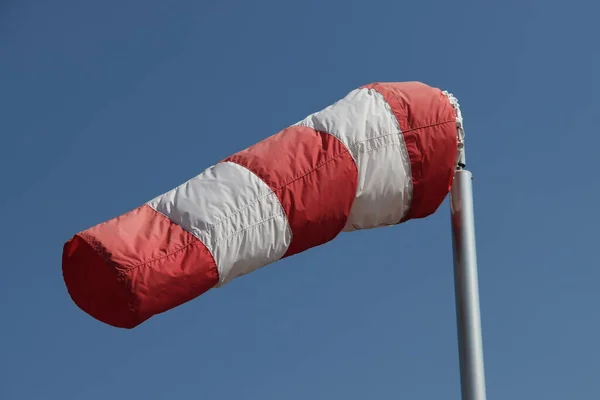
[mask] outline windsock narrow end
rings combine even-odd
[[[63,276],[69,295],[77,306],[83,311],[100,321],[116,327],[131,329],[142,322],[136,314],[134,305],[123,278],[119,276],[117,270],[113,267],[80,236],[76,235],[64,245],[62,261]]]
[[[139,325],[153,316],[171,309],[200,295],[215,286],[219,279],[218,269],[210,252],[202,242],[158,212],[145,204],[134,210],[77,234],[64,245],[62,262],[63,278],[71,298],[81,310],[98,320],[115,327],[131,329]]]

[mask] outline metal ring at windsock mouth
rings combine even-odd
[[[451,93],[447,91],[441,92],[447,97],[450,103],[454,110],[456,116],[457,138],[458,144],[457,167],[460,168],[464,168],[466,165],[466,161],[464,147],[464,143],[465,133],[463,125],[463,119],[459,103],[456,97]]]

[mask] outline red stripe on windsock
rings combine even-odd
[[[376,89],[387,101],[398,121],[410,159],[413,191],[410,208],[403,221],[429,216],[437,210],[450,190],[457,156],[457,138],[456,117],[453,109],[448,99],[440,90],[418,82],[403,82],[399,83],[373,83],[364,87]]]
[[[215,286],[218,281],[218,271],[212,256],[203,243],[182,228],[145,204],[123,215],[93,227],[76,235],[65,244],[63,251],[63,276],[71,298],[82,310],[103,322],[117,327],[133,328],[157,313],[167,311],[196,297]]]
[[[334,239],[343,229],[351,209],[356,193],[358,174],[356,165],[346,146],[332,135],[301,126],[292,126],[244,150],[233,155],[225,160],[236,163],[250,170],[264,181],[278,197],[287,216],[289,225],[292,231],[292,241],[284,257],[290,256]]]

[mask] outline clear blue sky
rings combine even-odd
[[[391,228],[343,234],[330,243],[274,264],[127,331],[103,325],[77,309],[66,293],[60,267],[62,245],[73,233],[123,213],[179,184],[223,158],[338,100],[355,87],[369,82],[418,80],[452,91],[460,100],[466,120],[469,165],[474,175],[486,370],[489,399],[600,399],[598,234],[600,75],[598,5],[591,1],[356,1],[149,1],[3,0],[0,6],[0,209],[0,396],[1,400],[212,399],[304,400],[309,399],[460,399],[448,202],[432,217]]]

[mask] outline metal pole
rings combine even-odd
[[[455,172],[453,185],[451,191],[451,214],[454,261],[455,294],[458,337],[462,400],[485,400],[486,396],[482,339],[480,313],[474,220],[472,185],[472,175],[470,171],[464,169],[464,156]]]
[[[458,150],[457,164],[450,193],[452,236],[454,260],[455,298],[458,336],[461,389],[463,400],[486,400],[486,395],[480,309],[476,252],[472,183],[472,173],[465,169],[466,163],[464,140],[465,135],[462,115],[458,101],[452,94],[444,91],[455,111],[457,124]]]

